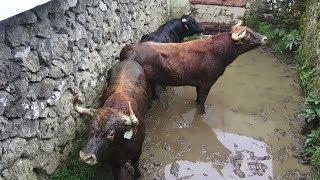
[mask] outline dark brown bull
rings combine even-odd
[[[151,42],[125,46],[120,53],[120,60],[124,60],[130,57],[141,64],[145,71],[148,82],[151,87],[153,96],[156,96],[155,91],[155,85],[159,84],[163,86],[192,86],[196,87],[197,95],[196,101],[198,106],[199,113],[204,113],[204,104],[211,87],[225,71],[226,67],[236,59],[240,55],[265,43],[267,38],[259,34],[244,26],[241,26],[242,22],[239,22],[238,24],[232,27],[230,32],[221,33],[207,38],[183,43],[172,43],[166,44]]]
[[[139,164],[139,160],[145,135],[145,129],[143,119],[147,105],[148,98],[147,91],[147,84],[144,72],[141,66],[136,61],[124,61],[113,67],[110,76],[110,80],[108,84],[108,89],[105,96],[105,101],[103,105],[100,109],[93,109],[83,108],[78,105],[78,94],[74,100],[74,108],[81,114],[93,116],[90,125],[90,134],[89,139],[84,149],[80,151],[79,155],[81,160],[88,164],[93,165],[97,163],[107,163],[111,165],[114,179],[120,179],[120,174],[121,166],[126,162],[130,160],[133,167],[135,177],[140,177]]]

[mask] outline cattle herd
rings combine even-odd
[[[197,40],[182,43],[184,37],[202,33],[204,30],[194,18],[188,14],[179,19],[174,19],[169,21],[154,32],[143,36],[139,44],[129,44],[124,47],[120,54],[120,62],[110,70],[108,86],[103,99],[103,105],[100,109],[84,108],[79,106],[79,93],[75,97],[73,103],[75,110],[82,115],[87,115],[91,117],[90,130],[89,138],[85,147],[79,153],[80,159],[91,166],[98,163],[111,165],[113,176],[115,180],[120,179],[120,171],[123,164],[130,160],[131,164],[134,169],[134,178],[140,177],[139,164],[139,159],[142,152],[142,147],[145,136],[145,128],[143,120],[151,99],[157,98],[155,89],[156,85],[167,86],[191,86],[196,87],[197,96],[195,101],[197,105],[197,110],[200,114],[205,113],[204,104],[211,87],[224,72],[227,66],[235,60],[240,55],[265,43],[267,39],[263,36],[242,25],[242,21],[232,27],[230,32],[221,33]]]

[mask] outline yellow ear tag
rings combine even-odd
[[[133,134],[133,130],[131,128],[130,130],[125,132],[123,137],[126,139],[130,140],[132,138]]]

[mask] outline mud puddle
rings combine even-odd
[[[241,56],[227,69],[225,73],[212,88],[206,103],[206,115],[200,115],[196,112],[194,100],[195,96],[195,88],[189,87],[168,88],[153,105],[146,117],[146,137],[143,154],[141,158],[141,168],[143,175],[142,179],[165,179],[169,180],[178,179],[273,179],[280,177],[288,177],[298,178],[309,172],[309,167],[301,165],[295,157],[301,151],[301,137],[299,133],[299,121],[298,112],[303,100],[300,94],[299,85],[295,80],[295,74],[288,66],[277,62],[272,56],[266,55],[259,50],[254,50]]]

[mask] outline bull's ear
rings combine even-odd
[[[183,18],[182,21],[182,23],[185,23],[189,21],[185,18]]]

